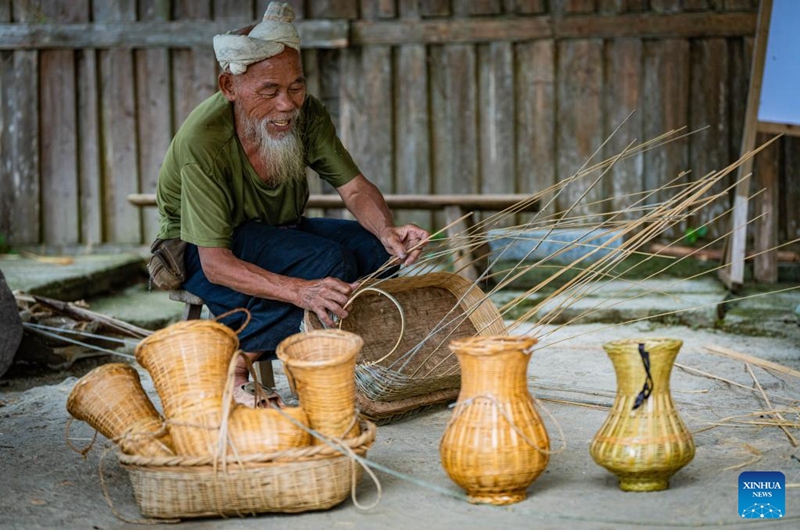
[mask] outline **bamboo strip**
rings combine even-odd
[[[774,408],[755,375],[749,363],[745,363],[745,365],[754,382],[771,412],[773,414],[779,418],[782,422],[786,422],[782,415],[774,410]],[[798,441],[789,431],[787,427],[781,424],[779,427],[784,431],[793,447],[798,447]]]
[[[737,382],[706,372],[679,363],[675,363],[675,367],[685,371],[691,374],[697,375],[711,379],[718,380],[730,385],[738,387],[753,392],[758,392],[757,389],[752,388]],[[785,400],[793,403],[797,401],[781,396],[773,396],[773,399]]]
[[[713,345],[703,347],[708,352],[718,356],[730,358],[755,365],[765,369],[772,370],[782,374],[791,376],[796,378],[800,378],[800,371],[798,371],[783,365],[732,350],[721,346]]]

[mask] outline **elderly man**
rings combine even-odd
[[[273,355],[279,341],[298,331],[304,309],[314,312],[326,325],[333,325],[332,316],[346,318],[345,304],[360,278],[377,270],[394,256],[396,263],[414,264],[429,233],[413,224],[397,227],[380,191],[364,177],[339,140],[329,114],[319,100],[307,94],[292,9],[288,4],[271,2],[262,21],[245,34],[218,35],[214,40],[215,53],[223,71],[219,77],[220,91],[199,105],[187,118],[170,145],[159,176],[157,199],[160,217],[160,239],[179,238],[188,243],[184,259],[187,274],[183,288],[201,297],[215,316],[236,308],[247,308],[253,318],[239,336],[241,347],[252,360]],[[303,217],[309,191],[305,170],[308,165],[336,189],[357,221]],[[237,371],[235,399],[252,407],[254,399],[246,394],[247,370],[243,359]],[[239,327],[244,318],[240,312],[224,320],[230,327]]]

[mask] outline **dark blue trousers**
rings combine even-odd
[[[231,249],[235,257],[277,274],[310,280],[334,277],[349,283],[375,271],[388,260],[389,256],[380,241],[355,221],[323,218],[303,218],[298,225],[291,227],[274,227],[255,222],[244,223],[235,230]],[[241,349],[245,352],[267,354],[261,359],[275,358],[275,349],[283,339],[299,331],[304,309],[287,303],[250,296],[220,285],[210,283],[203,272],[196,245],[188,244],[185,255],[187,278],[182,287],[203,299],[213,315],[220,315],[235,308],[247,308],[251,315],[251,321],[239,335]],[[244,313],[238,312],[221,321],[234,329],[238,329],[245,319]]]

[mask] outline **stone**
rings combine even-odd
[[[23,325],[18,310],[15,297],[7,284],[4,276],[2,270],[0,270],[0,378],[4,375],[12,363],[22,339],[23,331]]]
[[[609,255],[622,245],[623,239],[617,232],[610,229],[591,229],[517,230],[510,232],[502,229],[489,231],[488,236],[491,251],[490,260],[499,259],[503,261],[528,262],[539,261],[547,259],[547,263],[569,264],[577,261],[585,266]],[[605,244],[605,248],[597,248]]]

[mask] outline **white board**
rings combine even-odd
[[[800,0],[773,0],[773,4],[762,81],[758,114],[758,121],[800,125]]]

